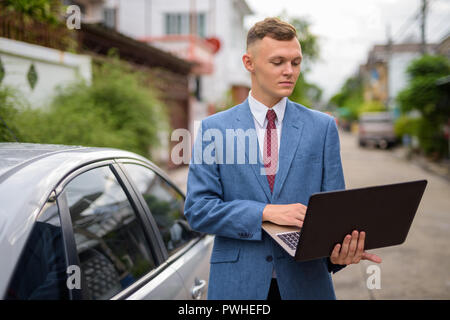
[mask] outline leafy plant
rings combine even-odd
[[[359,110],[363,103],[363,88],[362,79],[358,76],[354,76],[347,79],[342,87],[339,92],[330,99],[330,103],[338,107],[338,111],[344,119],[352,121],[358,119],[360,111]],[[339,110],[344,108],[344,112],[339,112]]]
[[[446,92],[437,86],[437,81],[442,78],[450,74],[450,62],[445,56],[437,56],[425,55],[420,58],[413,61],[406,70],[410,78],[409,85],[398,94],[397,98],[401,111],[406,114],[412,111],[418,111],[422,117],[420,124],[417,128],[417,134],[421,148],[427,154],[434,154],[438,157],[445,155],[448,151],[448,146],[442,130],[443,126],[448,120],[450,116],[450,108],[447,103],[444,107],[440,107],[440,103],[445,97]]]
[[[11,102],[11,112],[15,115],[7,117],[18,133],[21,142],[45,143],[107,147],[113,147],[131,151],[149,157],[151,149],[159,145],[158,134],[160,130],[168,131],[168,118],[162,104],[156,97],[155,91],[145,84],[145,76],[141,73],[134,71],[126,65],[116,59],[94,67],[94,78],[92,84],[78,82],[60,89],[48,108],[41,110],[34,110],[30,108],[13,108]]]
[[[400,138],[404,135],[415,136],[417,136],[420,123],[421,119],[419,118],[412,118],[405,115],[403,115],[397,119],[394,125],[394,129],[396,136]]]
[[[362,113],[373,112],[383,112],[387,111],[387,109],[385,105],[378,101],[366,101],[368,102],[364,102],[358,110],[358,114],[361,115]]]
[[[322,96],[322,90],[320,87],[313,83],[308,82],[305,76],[310,70],[313,63],[319,59],[320,53],[320,49],[318,36],[312,33],[310,29],[311,23],[306,17],[293,17],[289,19],[282,17],[283,20],[287,20],[294,26],[297,31],[298,39],[301,45],[303,59],[301,73],[297,81],[292,94],[289,98],[292,100],[309,107],[315,103],[320,101]],[[287,15],[283,11],[282,16]]]
[[[19,113],[19,107],[22,103],[17,92],[11,88],[4,86],[0,86],[0,142],[9,142],[16,141],[18,132],[18,129],[16,121]]]
[[[62,7],[61,1],[57,0],[3,0],[1,6],[5,7],[9,11],[14,11],[23,14],[26,19],[34,19],[43,22],[54,24],[58,24],[58,16]]]

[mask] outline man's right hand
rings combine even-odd
[[[269,221],[276,224],[280,225],[289,226],[302,227],[307,207],[300,203],[293,203],[295,204],[279,205],[269,204],[264,208],[263,213],[262,221]]]

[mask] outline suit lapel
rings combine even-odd
[[[289,99],[287,101],[285,114],[283,120],[278,164],[278,171],[275,178],[274,190],[271,198],[276,199],[281,191],[282,188],[298,146],[301,139],[304,124],[302,119],[300,118],[298,110]]]
[[[241,143],[241,139],[237,139],[238,143],[237,147],[245,150],[246,161],[255,175],[257,180],[269,201],[272,197],[266,175],[261,174],[261,170],[265,170],[261,163],[263,163],[261,157],[259,150],[260,150],[258,139],[257,139],[257,163],[253,164],[250,163],[249,148],[247,148]],[[255,135],[256,133],[253,116],[252,116],[248,102],[248,98],[238,107],[239,111],[234,124],[234,129],[241,129],[245,131],[249,129],[255,130]]]

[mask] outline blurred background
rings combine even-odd
[[[381,266],[381,289],[367,289],[368,263],[350,266],[333,276],[337,297],[343,299],[450,299],[450,128],[450,0],[369,0],[365,1],[229,0],[0,0],[0,141],[113,147],[133,151],[150,159],[165,169],[181,188],[186,190],[187,164],[173,163],[170,150],[180,141],[170,141],[173,129],[183,128],[193,132],[195,122],[240,103],[247,98],[251,79],[240,61],[245,49],[247,31],[256,22],[270,16],[278,16],[296,27],[304,56],[301,75],[290,99],[334,116],[340,131],[342,157],[347,188],[427,178],[428,185],[406,242],[401,246],[375,250],[384,260]]]

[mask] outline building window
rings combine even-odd
[[[200,13],[197,17],[197,33],[200,37],[205,38],[206,36],[206,18],[204,13]]]
[[[105,8],[103,12],[104,18],[104,25],[109,28],[112,29],[116,29],[116,8]]]
[[[190,13],[167,13],[165,16],[165,31],[166,35],[186,35],[191,33],[191,28]],[[206,37],[206,13],[197,13],[196,19],[197,23],[197,30],[196,34],[200,37]]]

